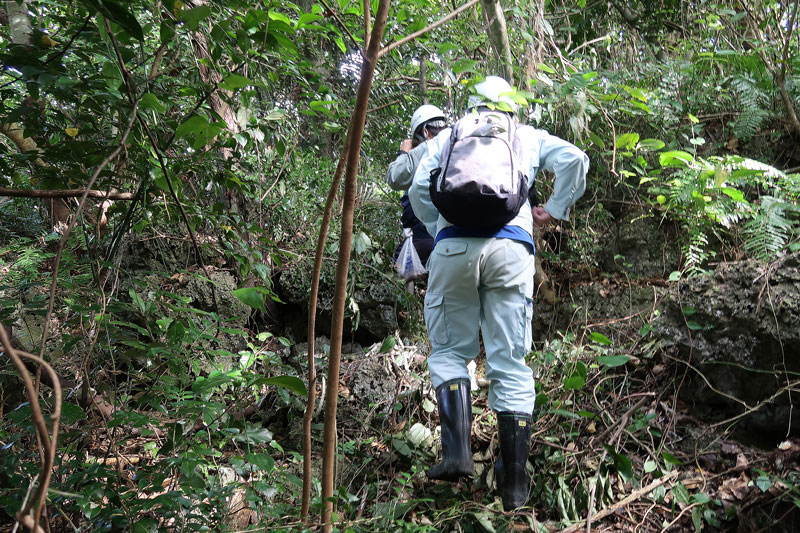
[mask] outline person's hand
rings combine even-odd
[[[409,152],[412,148],[412,140],[410,139],[407,139],[403,140],[400,146],[400,150],[401,150],[405,152]]]
[[[532,208],[533,221],[536,227],[542,227],[556,219],[554,219],[544,208],[545,207],[537,206]]]

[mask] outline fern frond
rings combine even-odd
[[[684,270],[686,275],[690,277],[706,273],[707,272],[703,265],[709,258],[713,256],[713,252],[708,249],[708,238],[704,228],[699,225],[691,225],[689,228],[689,237],[682,247],[684,258]]]
[[[765,195],[761,200],[761,205],[752,218],[743,226],[743,235],[745,239],[744,246],[748,255],[762,261],[767,261],[777,257],[787,244],[792,230],[792,222],[785,217],[787,208],[794,208],[791,204],[786,203],[777,198]]]
[[[760,88],[752,75],[748,74],[740,76],[733,77],[730,82],[731,89],[740,110],[740,114],[733,125],[734,133],[740,139],[747,140],[755,135],[769,116],[769,98],[765,91]]]

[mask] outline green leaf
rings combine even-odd
[[[306,386],[302,380],[294,376],[282,375],[283,376],[271,377],[265,377],[259,378],[252,382],[250,386],[265,385],[271,385],[281,387],[301,396],[305,396],[308,394]]]
[[[735,201],[741,203],[749,203],[745,199],[742,191],[734,188],[727,187],[722,189],[723,193],[731,198]]]
[[[659,156],[659,161],[662,167],[686,167],[694,161],[694,157],[690,154],[686,152],[677,150],[679,151],[672,151],[661,153]]]
[[[386,338],[383,342],[379,350],[379,353],[386,353],[390,351],[396,344],[396,340],[392,334]]]
[[[107,16],[121,27],[129,34],[136,39],[140,41],[144,40],[143,31],[135,16],[125,7],[109,0],[104,0],[103,5],[105,8]]]
[[[472,60],[466,59],[461,59],[455,63],[452,67],[452,72],[456,75],[462,74],[468,72],[474,72],[477,66],[477,62]]]
[[[615,141],[615,147],[618,149],[625,149],[629,150],[633,148],[639,140],[639,133],[626,133],[618,136]]]
[[[274,21],[283,22],[289,26],[293,25],[290,19],[285,15],[281,13],[274,11],[269,11],[269,18]]]
[[[198,376],[192,386],[192,391],[199,395],[203,395],[212,391],[224,385],[233,381],[232,377],[226,374],[220,373],[212,373],[209,377]]]
[[[257,453],[247,453],[244,458],[249,462],[257,467],[262,471],[266,473],[270,472],[274,469],[275,461],[270,455],[263,453],[255,454]]]
[[[543,63],[537,63],[536,67],[540,70],[548,73],[549,74],[556,74],[556,70],[549,66]]]
[[[631,96],[643,102],[647,103],[647,97],[642,89],[637,88],[633,87],[627,87],[626,85],[625,89]]]
[[[573,375],[563,381],[563,388],[566,390],[577,390],[582,388],[585,384],[585,377],[578,375]]]
[[[671,490],[675,499],[679,503],[686,504],[690,504],[690,496],[687,488],[682,484],[684,483],[680,482]]]
[[[695,532],[696,533],[700,532],[703,528],[702,509],[699,507],[693,507],[692,510],[691,517]]]
[[[602,150],[605,149],[605,142],[596,134],[590,131],[589,136],[590,140]]]
[[[496,529],[495,529],[492,521],[494,514],[487,511],[482,511],[480,512],[472,512],[473,515],[477,520],[483,528],[483,529],[489,533],[496,533]]]
[[[399,453],[404,456],[409,457],[413,454],[412,450],[405,441],[399,438],[392,438],[392,444],[393,448]]]
[[[248,306],[266,313],[266,309],[264,305],[264,289],[257,287],[247,287],[233,290],[232,294],[242,302]]]
[[[660,150],[665,147],[665,143],[663,141],[656,139],[649,138],[639,141],[636,149],[651,151],[655,151]]]
[[[431,413],[434,411],[435,407],[434,403],[429,400],[429,399],[425,398],[423,401],[422,407],[426,412]]]
[[[308,13],[304,13],[299,16],[297,23],[297,29],[302,28],[302,27],[325,18],[321,15]]]
[[[606,345],[611,345],[612,341],[604,335],[598,332],[592,332],[589,337],[595,342],[599,344]]]
[[[347,49],[342,38],[338,35],[334,37],[334,40],[338,47],[342,53],[346,53]]]
[[[247,424],[243,430],[238,435],[233,438],[234,441],[249,444],[262,444],[271,442],[273,439],[273,433],[265,427],[254,424]]]
[[[625,365],[630,359],[630,356],[620,355],[614,356],[600,356],[596,357],[597,362],[606,366],[611,367],[616,367]]]
[[[354,251],[358,254],[364,253],[368,249],[372,246],[372,242],[368,235],[362,231],[355,236],[353,243],[353,247]]]
[[[167,340],[170,345],[175,346],[181,343],[185,337],[186,329],[182,322],[178,320],[174,320],[170,325],[167,331]]]
[[[197,137],[203,135],[204,137],[209,125],[208,121],[204,116],[194,114],[178,127],[175,132],[175,138],[178,139],[189,136]]]
[[[582,417],[580,415],[574,412],[559,408],[555,408],[547,412],[569,418],[579,419]]]
[[[609,445],[602,445],[609,453],[612,457],[615,466],[622,477],[626,482],[631,480],[633,477],[632,463],[628,457],[617,452],[613,446]]]
[[[249,79],[243,76],[234,73],[230,73],[219,83],[219,87],[231,91],[245,87],[252,83]]]
[[[193,31],[197,30],[201,21],[210,16],[212,12],[211,7],[207,5],[202,5],[197,7],[183,10],[180,14],[180,20],[184,22],[189,29]]]
[[[110,0],[82,0],[82,3],[93,12],[99,12],[105,17],[117,24],[130,35],[140,41],[144,41],[143,31],[135,16],[124,7]]]
[[[72,425],[86,418],[86,414],[81,407],[73,403],[67,402],[63,402],[61,408],[61,418],[60,420],[63,425]]]
[[[164,113],[167,108],[159,100],[154,94],[150,93],[144,93],[139,102],[140,109],[148,110],[149,109],[157,111],[159,113]]]

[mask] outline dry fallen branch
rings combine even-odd
[[[652,482],[646,486],[632,493],[620,501],[605,508],[592,516],[592,520],[599,520],[621,509],[645,496],[658,487],[672,482],[678,475],[678,471],[673,471]],[[578,531],[584,527],[586,520],[581,520],[563,530],[559,533],[573,533]]]

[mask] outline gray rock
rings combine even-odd
[[[611,240],[603,255],[602,264],[604,270],[610,273],[621,272],[632,276],[665,278],[679,267],[680,251],[674,229],[665,224],[661,224],[659,219],[654,215],[643,215],[636,213],[629,213],[616,224],[612,231]]]
[[[661,314],[653,323],[655,332],[673,356],[692,365],[681,391],[681,398],[693,408],[696,415],[710,421],[718,421],[744,414],[738,428],[765,439],[780,439],[788,433],[800,436],[800,418],[786,389],[789,383],[796,380],[800,369],[800,254],[793,254],[770,266],[752,261],[722,264],[712,274],[681,280],[664,300]]]
[[[396,309],[399,293],[402,289],[399,284],[395,285],[390,280],[376,276],[372,279],[359,279],[359,286],[353,296],[357,309],[357,317],[351,305],[346,308],[345,337],[349,339],[354,322],[356,327],[353,333],[356,340],[366,344],[380,341],[398,328]],[[281,275],[276,291],[280,299],[287,304],[279,309],[279,318],[298,339],[306,338],[308,324],[307,320],[311,277],[311,267],[307,265],[299,265],[295,269],[284,271]],[[330,335],[334,288],[332,283],[333,275],[329,268],[322,272],[318,298],[316,330],[319,334]]]

